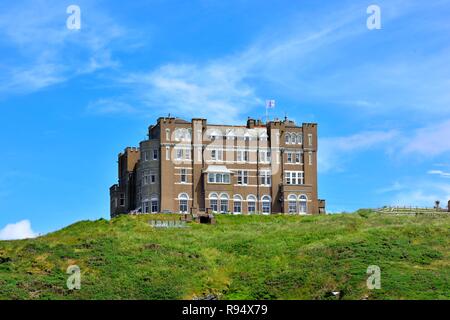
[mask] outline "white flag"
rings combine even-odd
[[[274,108],[275,106],[275,100],[266,100],[266,108]]]

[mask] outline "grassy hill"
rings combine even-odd
[[[172,219],[176,215],[142,216],[124,216],[111,220],[83,221],[37,239],[16,241],[0,241],[0,299],[190,299],[211,294],[221,299],[336,299],[330,292],[341,291],[340,299],[450,299],[450,214],[411,216],[398,216],[360,211],[354,214],[300,217],[296,216],[218,216],[216,225],[189,224],[186,228],[161,229],[151,228],[148,219]],[[66,269],[71,263],[81,267],[82,277],[81,290],[70,291],[66,287]],[[381,269],[381,290],[368,290],[366,285],[368,265],[378,265]]]

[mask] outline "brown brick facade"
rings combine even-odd
[[[318,200],[317,185],[317,124],[305,123],[299,126],[289,119],[271,121],[266,124],[249,118],[246,125],[239,126],[207,124],[206,119],[194,119],[190,122],[177,118],[158,118],[156,124],[149,127],[148,139],[141,142],[139,148],[126,148],[119,156],[119,183],[110,187],[111,205],[111,216],[132,212],[144,212],[191,213],[204,212],[246,214],[261,213],[265,214],[276,213],[309,214],[325,213],[325,200]]]

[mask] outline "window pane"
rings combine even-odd
[[[217,209],[218,204],[216,199],[211,199],[210,202],[211,209],[213,212],[217,212],[217,211],[218,207]]]

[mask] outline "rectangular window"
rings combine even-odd
[[[144,213],[148,213],[149,211],[149,203],[148,201],[144,201],[142,205],[142,212]]]
[[[249,160],[249,151],[245,150],[238,150],[237,153],[237,161],[240,162],[248,162]]]
[[[297,183],[297,172],[291,172],[291,183],[294,185],[298,184]]]
[[[158,158],[158,151],[159,150],[155,149],[153,151],[153,160],[157,160]]]
[[[186,171],[188,170],[184,169],[180,169],[180,179],[181,183],[187,183],[187,175]]]
[[[288,163],[292,163],[293,161],[292,154],[293,153],[289,152],[287,154],[287,161]]]
[[[142,160],[144,161],[148,161],[148,154],[145,150],[142,154]]]
[[[152,173],[151,175],[150,173],[150,183],[152,184],[156,183],[156,174]]]
[[[170,147],[168,146],[166,146],[166,160],[170,160]]]
[[[264,162],[266,163],[270,162],[270,151],[260,151],[259,154],[260,158],[260,162]]]
[[[230,182],[230,174],[228,173],[208,173],[208,183],[220,183],[229,184]]]
[[[290,185],[291,183],[291,177],[290,172],[286,172],[285,174],[286,184]]]
[[[219,149],[215,149],[211,150],[211,159],[215,161],[222,161],[223,157],[223,150]]]
[[[151,202],[151,212],[153,213],[157,213],[158,211],[158,200],[154,199]]]
[[[313,141],[312,137],[313,138],[312,135],[313,134],[308,134],[308,145],[311,146],[312,146],[312,139]]]
[[[125,195],[124,193],[120,193],[119,201],[119,205],[121,206],[125,206]]]
[[[305,184],[304,183],[304,172],[302,171],[287,171],[285,174],[285,176],[286,184],[299,185]]]
[[[142,184],[144,185],[148,185],[149,183],[149,176],[147,171],[144,171],[143,175]]]
[[[271,184],[271,172],[269,171],[261,171],[260,174],[260,184],[263,185],[270,186]]]
[[[248,183],[248,171],[240,170],[238,170],[237,175],[237,183],[241,185],[247,185]]]
[[[295,154],[295,163],[301,163],[301,160],[300,162],[301,158],[301,154],[298,152],[296,153]]]
[[[309,165],[312,165],[312,152],[310,151],[308,155],[309,161],[308,159]]]

